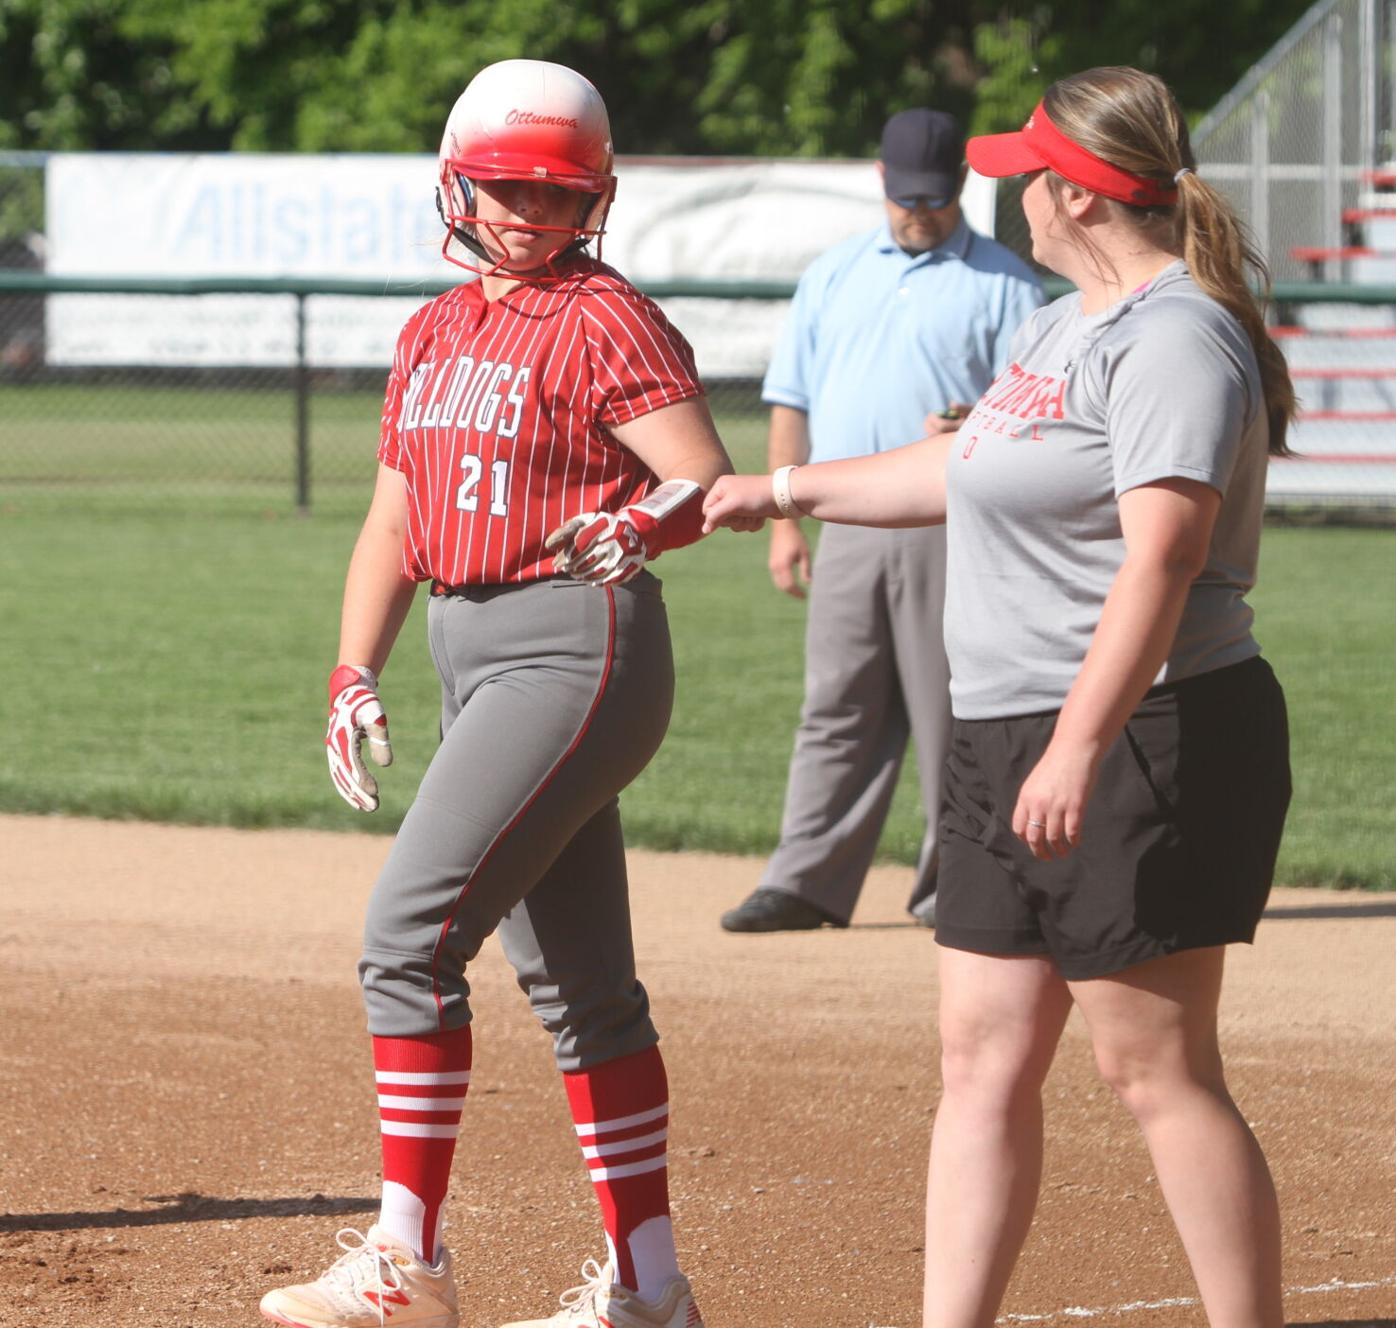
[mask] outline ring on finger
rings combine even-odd
[[[1045,828],[1046,824],[1044,821],[1030,819],[1026,822],[1028,827],[1039,828]]]

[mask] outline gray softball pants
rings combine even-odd
[[[788,892],[846,922],[852,915],[888,813],[909,738],[915,747],[926,827],[908,908],[913,911],[934,895],[939,862],[938,828],[943,772],[951,733],[948,665],[943,638],[946,544],[944,527],[886,530],[829,524],[821,532],[811,577],[806,633],[805,696],[789,772],[780,842],[761,879],[761,886]]]
[[[442,739],[371,895],[359,971],[371,1034],[416,1037],[462,1026],[471,1020],[466,966],[495,929],[533,1010],[552,1035],[559,1068],[572,1071],[642,1050],[657,1042],[646,993],[636,978],[618,794],[648,763],[663,738],[673,703],[673,665],[660,582],[643,572],[625,587],[599,588],[564,580],[477,588],[430,598],[427,617],[430,646],[442,684]]]

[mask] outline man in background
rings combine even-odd
[[[1044,300],[1029,267],[1003,246],[968,229],[958,203],[965,177],[963,133],[953,116],[924,108],[894,114],[884,126],[878,167],[884,186],[886,223],[822,253],[803,274],[762,390],[770,409],[768,468],[871,454],[912,443],[966,411],[1006,363],[1010,338],[1022,320]],[[949,678],[942,637],[945,566],[944,527],[891,530],[832,525],[822,532],[814,562],[798,517],[772,522],[769,567],[775,587],[800,599],[809,585],[804,702],[789,773],[780,842],[755,892],[720,920],[728,932],[759,932],[848,926],[885,821],[910,735],[915,745],[926,826],[908,911],[921,923],[933,927],[941,776],[950,731]]]

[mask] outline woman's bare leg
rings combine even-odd
[[[1107,978],[1071,984],[1071,991],[1089,1026],[1100,1072],[1141,1125],[1164,1196],[1187,1253],[1212,1328],[1282,1328],[1280,1226],[1276,1194],[1263,1152],[1226,1088],[1217,1036],[1217,1013],[1225,948],[1191,950],[1148,962]]]
[[[924,1328],[990,1328],[1033,1217],[1042,1167],[1042,1086],[1071,1006],[1068,988],[1048,959],[1036,957],[1005,958],[941,948],[939,958],[943,1090],[932,1137],[927,1193]]]

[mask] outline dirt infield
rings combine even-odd
[[[205,830],[0,816],[0,1015],[5,1027],[0,1093],[0,1324],[111,1328],[253,1325],[262,1289],[321,1269],[339,1225],[367,1226],[377,1205],[376,1117],[354,968],[362,905],[388,841],[365,836]],[[674,1090],[671,1166],[679,1246],[712,1328],[909,1328],[919,1322],[920,1208],[928,1129],[937,1094],[934,942],[902,914],[910,872],[878,869],[850,932],[729,938],[715,918],[756,883],[757,860],[633,854],[635,931]],[[1277,891],[1256,947],[1234,951],[1223,1013],[1233,1089],[1270,1155],[1285,1209],[1287,1316],[1291,1324],[1396,1324],[1396,896]],[[447,1217],[468,1328],[544,1313],[599,1246],[597,1217],[547,1046],[493,943],[475,968],[476,1062]],[[1049,1153],[1040,1215],[1006,1305],[1004,1322],[1170,1328],[1203,1320],[1138,1134],[1094,1076],[1080,1025],[1074,1018],[1048,1085]]]

